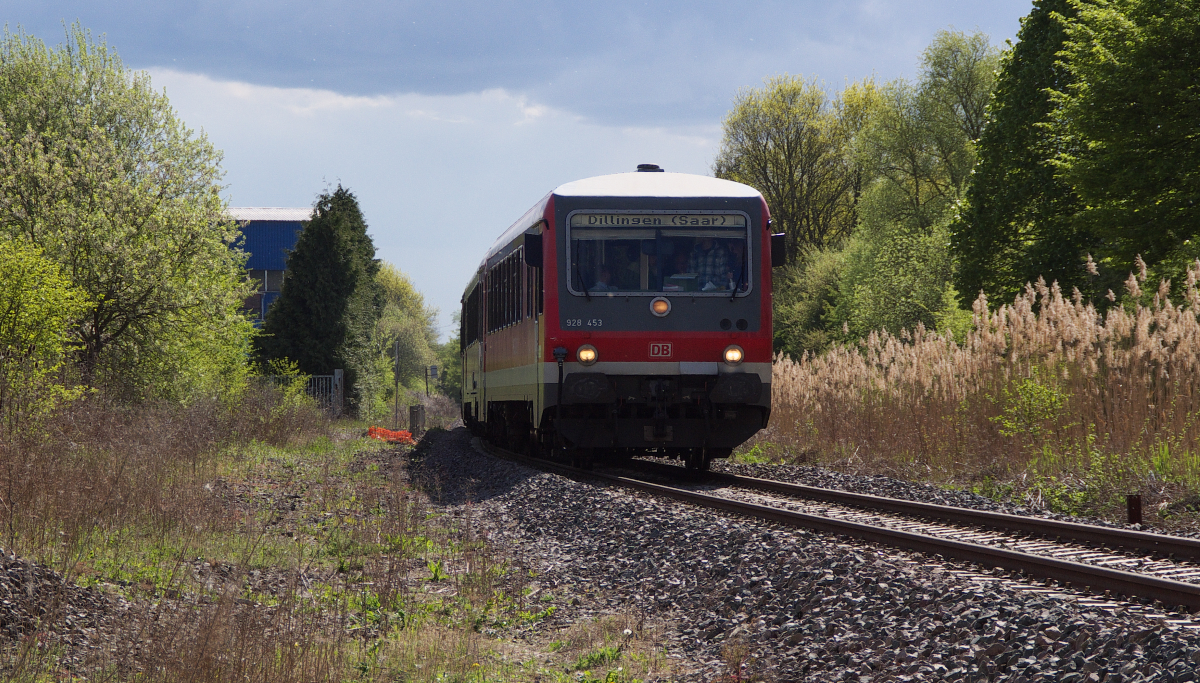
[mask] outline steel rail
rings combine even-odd
[[[1021,532],[1079,542],[1100,544],[1107,547],[1145,551],[1179,559],[1200,559],[1200,540],[1190,538],[1041,518],[927,503],[837,490],[709,471],[709,481],[796,496],[807,499],[853,506],[1000,530]],[[656,464],[655,471],[665,473],[672,469],[684,472],[682,467]]]
[[[1200,585],[977,544],[798,512],[730,499],[631,478],[590,471],[532,458],[498,448],[481,440],[482,448],[494,455],[543,470],[555,471],[575,479],[594,479],[706,507],[768,520],[787,525],[851,537],[878,544],[1019,572],[1027,576],[1058,581],[1075,586],[1087,586],[1098,592],[1111,592],[1127,596],[1159,601],[1168,607],[1180,606],[1192,611],[1200,611]]]

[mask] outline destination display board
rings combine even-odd
[[[571,216],[570,223],[571,227],[627,227],[636,228],[659,227],[665,228],[674,227],[746,227],[746,218],[742,214],[701,214],[671,213],[641,214],[623,213],[617,214],[595,213],[576,213]]]

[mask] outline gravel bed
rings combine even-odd
[[[80,587],[68,581],[58,572],[26,559],[14,555],[0,547],[0,646],[35,644],[40,649],[67,647],[60,661],[66,667],[79,666],[104,646],[108,636],[102,632],[113,623],[115,617],[127,611],[130,607],[122,598],[110,596],[96,589]]]
[[[1017,589],[1008,579],[967,580],[959,565],[937,563],[926,557],[708,511],[621,490],[575,481],[492,458],[473,449],[465,429],[431,436],[412,467],[440,504],[471,521],[495,545],[504,546],[540,574],[538,580],[569,600],[553,619],[529,628],[552,629],[606,612],[642,613],[667,622],[669,651],[677,663],[674,680],[859,681],[1190,681],[1200,663],[1200,635],[1191,629],[1121,611],[1110,611],[1049,594]],[[953,492],[942,492],[936,502],[958,502]],[[876,478],[872,494],[891,485]]]

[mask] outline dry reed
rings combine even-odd
[[[1067,511],[1114,515],[1127,492],[1148,494],[1166,516],[1189,503],[1179,497],[1200,485],[1198,366],[1200,362],[1199,262],[1191,267],[1178,303],[1171,301],[1169,282],[1163,282],[1154,293],[1143,291],[1145,268],[1128,279],[1129,303],[1110,307],[1103,315],[1076,290],[1071,297],[1039,280],[1011,303],[990,311],[983,295],[974,303],[973,328],[960,344],[950,334],[919,328],[896,336],[877,331],[856,345],[835,347],[822,355],[775,359],[773,378],[773,413],[770,425],[755,441],[758,449],[790,461],[811,461],[847,470],[974,486],[988,493],[1021,493],[1027,502]]]

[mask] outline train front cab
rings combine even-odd
[[[683,459],[690,467],[704,468],[712,458],[724,457],[768,423],[771,391],[771,293],[772,245],[767,208],[759,193],[743,185],[699,176],[659,174],[661,192],[647,196],[606,196],[605,177],[562,186],[553,194],[544,241],[546,304],[541,352],[543,402],[536,436],[543,449],[564,451],[582,463],[594,459],[618,459],[648,452]],[[776,263],[782,262],[782,241],[775,240]]]

